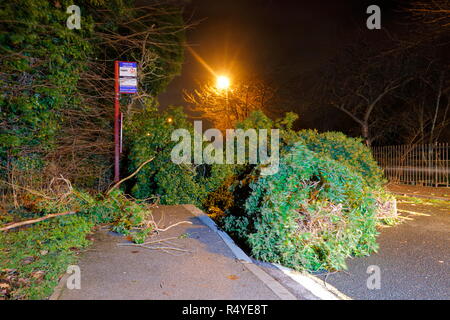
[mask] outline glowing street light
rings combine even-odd
[[[225,90],[229,88],[230,84],[230,79],[226,76],[218,76],[216,80],[216,85],[217,89],[221,90]]]

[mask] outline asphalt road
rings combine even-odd
[[[380,248],[377,254],[362,258],[348,259],[348,271],[319,275],[320,278],[331,284],[343,293],[355,299],[363,299],[367,300],[376,299],[386,300],[395,299],[418,299],[422,300],[435,299],[450,300],[450,203],[446,205],[429,205],[399,202],[398,207],[404,219],[402,223],[393,227],[383,228],[378,239]],[[379,265],[381,278],[381,289],[367,289],[367,278],[372,275],[367,272],[367,268],[372,265]]]

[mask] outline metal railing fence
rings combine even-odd
[[[380,166],[384,171],[385,176],[390,182],[428,186],[441,186],[450,187],[450,170],[449,147],[449,143],[436,143],[434,144],[408,145],[382,146],[372,147],[374,157]]]

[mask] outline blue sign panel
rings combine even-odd
[[[119,62],[119,93],[137,93],[137,62]]]

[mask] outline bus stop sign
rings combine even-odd
[[[137,62],[119,62],[119,93],[124,94],[128,94],[137,93]]]

